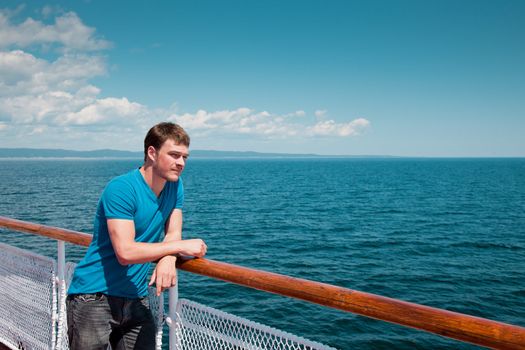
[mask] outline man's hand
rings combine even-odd
[[[176,262],[177,257],[169,255],[160,259],[157,264],[150,279],[149,286],[153,285],[155,282],[156,288],[156,295],[159,296],[165,290],[175,285],[177,281]]]
[[[158,296],[165,290],[174,286],[177,280],[176,265],[176,257],[168,254],[159,260],[152,274],[149,284],[149,286],[156,284],[156,294]],[[183,255],[199,257],[203,257],[207,251],[207,247],[203,240],[199,239],[191,239],[187,240],[171,241],[179,247],[179,254]]]
[[[180,248],[179,254],[188,256],[203,257],[207,251],[207,247],[203,240],[199,239],[191,239],[179,241],[175,244],[178,244]]]

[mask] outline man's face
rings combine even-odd
[[[154,161],[153,168],[156,175],[168,181],[176,182],[184,169],[186,160],[189,155],[188,147],[183,145],[177,145],[173,140],[169,139],[164,142],[164,143],[159,150],[156,150],[155,163]]]

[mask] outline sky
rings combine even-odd
[[[172,121],[184,127],[191,136],[191,149],[344,155],[386,155],[420,157],[525,157],[525,1],[441,0],[361,0],[282,0],[104,1],[11,1],[0,0],[0,147],[57,148],[78,150],[111,149],[141,151],[146,130],[160,121]]]

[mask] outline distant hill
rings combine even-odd
[[[59,149],[43,149],[21,148],[0,148],[0,158],[132,158],[143,157],[143,152],[136,152],[124,151],[105,149],[89,151],[79,151]]]
[[[0,148],[0,158],[136,158],[143,158],[143,151],[125,151],[106,149],[87,151],[81,151],[58,149],[44,149],[22,148]],[[203,150],[191,150],[191,158],[301,158],[336,157],[349,158],[390,157],[388,156],[327,156],[312,154],[265,153],[247,151],[225,151]]]
[[[320,157],[319,155],[313,154],[297,154],[275,153],[262,153],[250,151],[225,151],[203,150],[191,150],[191,158],[272,158],[285,157],[289,158],[291,157],[295,158],[300,157]]]

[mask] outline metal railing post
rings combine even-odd
[[[168,312],[168,317],[172,321],[168,323],[169,329],[169,350],[176,350],[178,347],[178,342],[176,328],[177,326],[176,321],[177,323],[176,309],[178,301],[178,276],[177,281],[173,287],[169,288],[169,292],[168,296],[169,298],[168,303],[169,307]]]
[[[62,286],[61,282],[65,280],[65,242],[60,240],[57,241],[58,248],[57,257],[57,270],[58,276],[57,276],[60,282],[59,285],[59,291],[61,291]]]
[[[52,327],[54,332],[53,336],[56,340],[55,345],[61,348],[65,331],[65,320],[66,316],[65,301],[66,288],[65,283],[65,242],[61,240],[57,240],[57,286],[58,294],[56,307],[57,311],[56,318],[56,327]]]
[[[161,293],[158,299],[158,307],[157,312],[158,316],[157,323],[158,327],[156,337],[156,350],[161,350],[162,339],[163,333],[163,326],[165,318],[164,309],[164,293]]]

